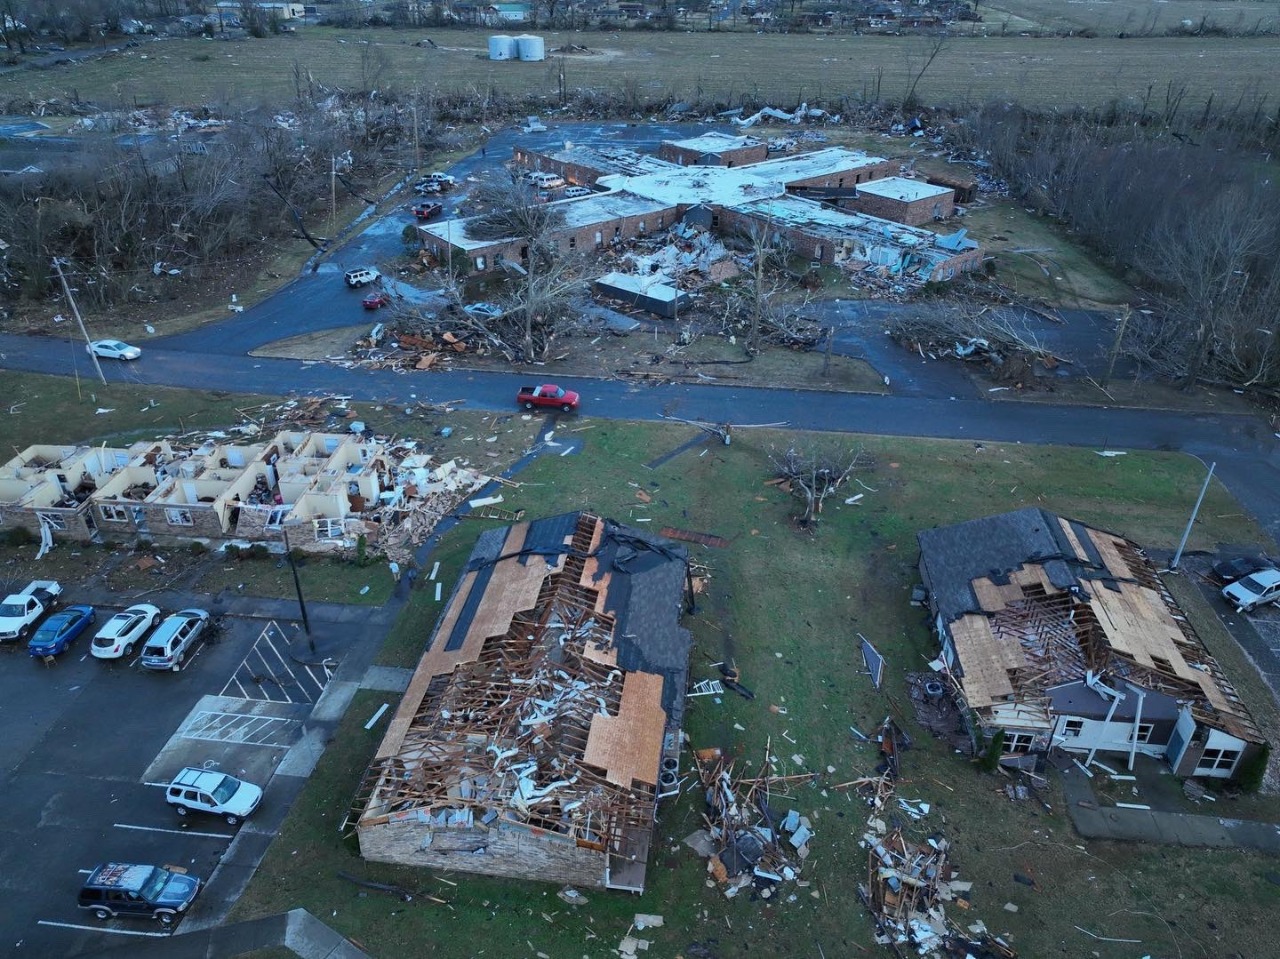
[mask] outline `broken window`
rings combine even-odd
[[[167,523],[172,526],[194,526],[192,514],[189,510],[173,508],[167,508],[165,514]]]
[[[484,271],[486,267],[486,262],[485,257],[479,256],[474,259],[474,264],[476,271]]]
[[[1063,728],[1063,736],[1070,738],[1077,737],[1083,733],[1084,721],[1079,719],[1070,719],[1065,721]]]
[[[1136,731],[1136,742],[1141,743],[1149,743],[1154,730],[1154,723],[1140,723]],[[1135,741],[1135,734],[1131,729],[1128,741],[1132,742]]]
[[[1002,751],[1006,754],[1029,752],[1034,742],[1034,734],[1026,732],[1016,732],[1006,731]]]
[[[1231,771],[1239,759],[1241,754],[1240,750],[1228,749],[1206,749],[1202,755],[1197,767],[1196,773],[1215,771]]]
[[[570,236],[568,242],[568,246],[570,250],[576,249],[576,237]]]
[[[292,508],[291,506],[283,506],[272,509],[269,514],[265,526],[269,528],[277,528],[282,525]]]
[[[62,531],[66,530],[66,524],[65,517],[59,514],[47,513],[37,513],[38,520],[50,529],[56,531]]]
[[[103,520],[111,522],[129,522],[129,511],[125,508],[120,506],[108,504],[99,504],[99,515]]]
[[[342,519],[318,519],[314,521],[315,531],[317,540],[332,539],[337,539],[342,538],[344,525]]]

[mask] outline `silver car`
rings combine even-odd
[[[144,645],[140,661],[143,667],[158,670],[178,670],[199,637],[204,633],[210,618],[209,613],[199,609],[185,609],[171,615],[164,620]]]

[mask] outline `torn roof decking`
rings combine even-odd
[[[684,574],[685,551],[655,538],[587,514],[569,514],[484,532],[481,536],[377,752],[374,767],[382,770],[360,821],[365,825],[419,811],[471,809],[576,837],[604,836],[616,843],[626,830],[651,827],[661,755],[670,723],[680,720],[691,637],[677,622]]]
[[[765,142],[755,137],[735,135],[715,131],[711,131],[688,139],[664,141],[666,145],[689,151],[705,153],[718,153],[756,147]]]
[[[1032,508],[919,533],[923,564],[933,608],[947,625],[963,671],[961,682],[969,706],[982,710],[1016,698],[1043,697],[1052,685],[1080,680],[1086,672],[1108,671],[1143,687],[1192,698],[1197,717],[1244,739],[1260,742],[1261,736],[1244,704],[1137,548],[1122,537]]]

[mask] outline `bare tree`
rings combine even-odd
[[[804,512],[797,522],[801,528],[812,528],[822,511],[824,502],[848,482],[855,472],[871,470],[874,465],[872,458],[861,446],[847,451],[835,448],[800,450],[794,444],[783,451],[770,449],[770,460],[778,477],[786,480],[793,495],[800,499],[804,505]]]
[[[916,109],[918,105],[916,94],[918,85],[939,55],[944,51],[951,36],[945,29],[933,36],[921,39],[923,44],[918,54],[908,57],[908,83],[902,105],[904,112]]]
[[[745,314],[747,328],[744,340],[744,348],[748,356],[755,356],[760,350],[762,331],[772,326],[780,307],[778,296],[790,285],[784,271],[792,251],[785,239],[770,226],[754,222],[738,234],[738,238],[747,245],[751,261],[748,286],[742,296],[738,309]]]

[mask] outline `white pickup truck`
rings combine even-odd
[[[7,596],[0,605],[0,642],[24,640],[29,636],[40,619],[57,606],[63,588],[56,580],[34,580],[21,592]]]

